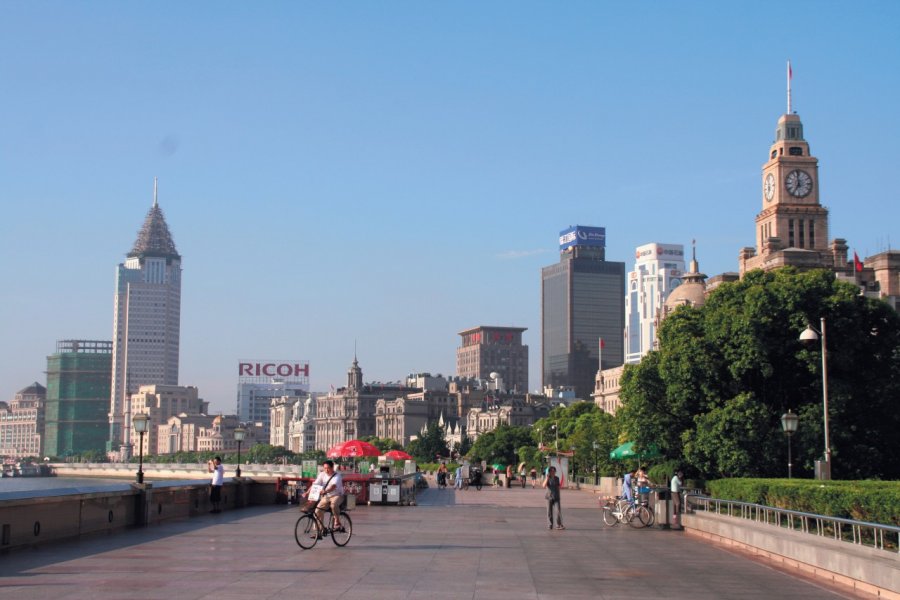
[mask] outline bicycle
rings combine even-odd
[[[342,504],[340,511],[341,526],[337,528],[332,527],[333,515],[331,509],[326,509],[325,523],[318,520],[313,512],[306,512],[299,517],[295,525],[294,533],[297,544],[304,549],[311,549],[316,545],[317,541],[325,536],[331,536],[333,543],[341,548],[349,542],[352,535],[352,520]]]
[[[602,508],[602,519],[605,525],[612,527],[620,523],[626,523],[636,528],[646,527],[652,524],[654,519],[652,513],[646,505],[625,498],[617,497],[616,499],[608,498]]]

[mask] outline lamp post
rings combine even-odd
[[[599,476],[597,464],[597,452],[599,448],[599,443],[595,441],[593,443],[592,441],[593,455],[594,483],[595,488],[599,482],[598,478]]]
[[[132,424],[134,429],[139,435],[139,469],[137,473],[137,484],[143,484],[144,476],[142,468],[143,446],[143,439],[144,433],[148,431],[150,418],[149,415],[143,413],[139,413],[132,416]]]
[[[798,430],[799,417],[791,412],[789,408],[787,413],[783,414],[781,418],[782,427],[788,441],[788,476],[790,480],[792,477],[792,464],[791,441],[791,436]]]
[[[831,455],[828,418],[829,414],[828,405],[827,349],[826,340],[826,322],[824,316],[820,320],[821,329],[817,330],[810,325],[802,332],[799,338],[801,342],[810,343],[820,340],[821,346],[822,368],[823,412],[824,440],[825,443],[824,463],[817,473],[817,478],[824,480],[831,480]]]
[[[236,474],[236,478],[241,476],[240,462],[240,458],[241,446],[242,442],[245,438],[247,431],[244,427],[237,427],[234,431],[234,438],[237,443],[238,447],[237,463]]]

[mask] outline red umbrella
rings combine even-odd
[[[401,450],[391,450],[385,454],[385,457],[395,460],[401,460],[412,459],[413,457],[407,453]]]
[[[377,457],[381,454],[380,450],[375,446],[369,443],[359,440],[349,440],[338,444],[329,449],[326,455],[329,458]]]

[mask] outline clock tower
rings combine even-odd
[[[767,162],[762,166],[761,187],[762,210],[756,217],[756,247],[744,248],[740,255],[740,274],[758,268],[767,270],[789,265],[803,269],[814,268],[833,268],[842,251],[846,262],[846,244],[837,239],[829,247],[828,238],[828,210],[820,204],[818,161],[810,152],[809,144],[804,137],[803,126],[798,115],[790,111],[790,82],[788,88],[788,112],[779,118],[775,134],[775,139],[770,148]]]

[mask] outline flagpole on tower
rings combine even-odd
[[[792,72],[791,63],[789,59],[787,62],[787,114],[792,114],[792,107],[791,88]]]

